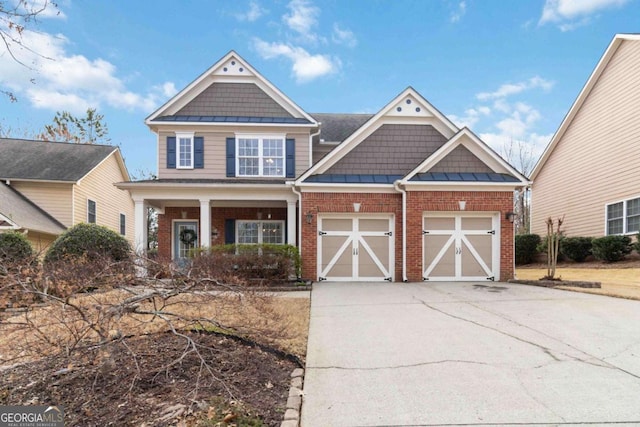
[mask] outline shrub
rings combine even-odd
[[[521,234],[515,236],[515,261],[517,265],[528,264],[534,261],[535,256],[537,253],[537,247],[540,243],[540,236],[536,234]]]
[[[214,246],[205,250],[199,249],[192,251],[191,266],[191,276],[211,277],[224,282],[231,283],[260,279],[267,281],[274,280],[288,280],[290,276],[299,276],[301,263],[298,249],[291,245],[271,245],[267,244],[253,245],[238,245],[231,244]]]
[[[24,234],[13,231],[0,234],[0,261],[4,263],[15,263],[33,258],[34,254],[33,248]]]
[[[94,224],[81,223],[69,229],[57,238],[48,250],[44,260],[45,264],[55,261],[72,258],[85,257],[89,259],[106,258],[116,261],[124,261],[129,259],[131,254],[131,249],[129,243],[124,237],[113,231],[105,227]]]
[[[593,239],[592,244],[592,254],[598,259],[607,262],[616,262],[622,260],[624,256],[630,253],[632,249],[631,243],[631,239],[627,236],[612,235]]]
[[[639,255],[640,253],[640,231],[636,236],[636,241],[634,245],[634,248]]]
[[[541,240],[537,247],[537,251],[540,253],[544,253],[546,255],[548,252],[548,241],[547,236],[544,236]],[[563,261],[565,258],[564,254],[560,251],[559,251],[557,259],[559,261]],[[559,240],[559,246],[562,247],[562,243],[563,241],[566,237],[562,234],[561,233]],[[555,232],[554,235],[556,234]]]
[[[589,237],[565,237],[567,238],[561,239],[560,248],[561,253],[569,259],[578,262],[582,262],[592,253],[592,242],[593,238]]]

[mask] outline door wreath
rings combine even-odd
[[[197,236],[196,231],[192,229],[183,229],[180,233],[179,238],[182,243],[186,245],[191,245],[196,242]]]

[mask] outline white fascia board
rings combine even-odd
[[[531,175],[531,180],[534,180],[563,136],[588,96],[620,45],[626,40],[633,41],[640,41],[640,35],[636,34],[616,34],[605,51],[595,68],[562,121],[559,127],[546,147],[533,169]]]
[[[426,119],[412,118],[402,120],[402,116],[394,116],[386,117],[387,113],[399,102],[408,96],[410,96],[422,103],[426,107],[430,114],[438,119],[454,134],[460,130],[416,91],[412,88],[408,87],[386,105],[375,115],[366,122],[345,140],[299,177],[296,182],[298,184],[314,174],[321,174],[327,170],[362,141],[365,137],[370,135],[384,124],[389,123],[416,124],[428,124]]]
[[[76,185],[80,185],[82,181],[82,180],[88,176],[96,170],[110,158],[115,152],[119,150],[117,147],[106,156],[94,167],[84,175],[76,182],[75,183]],[[126,178],[128,179],[128,173]]]
[[[4,226],[0,227],[0,229],[18,229],[20,228],[19,224],[18,224],[10,218],[0,213],[0,220],[2,220],[7,222],[11,225],[9,226]]]
[[[308,120],[317,128],[317,122],[308,114],[264,77],[243,58],[232,50],[224,56],[187,86],[145,119],[145,123],[149,126],[154,124],[153,120],[168,111],[177,110],[192,100],[211,84],[216,81],[225,82],[251,82],[256,84],[262,89],[287,111],[295,117],[301,117]],[[231,59],[232,57],[243,65],[251,75],[244,77],[235,76],[231,77],[215,75],[215,72]]]
[[[190,122],[171,121],[167,122],[153,122],[148,124],[151,129],[155,129],[155,132],[168,131],[173,131],[161,129],[159,128],[165,126],[169,128],[173,126],[181,126],[192,128],[197,126],[216,127],[233,127],[234,130],[243,127],[282,127],[305,128],[313,128],[317,127],[317,124],[309,123],[302,123],[298,124],[292,123],[257,123],[235,122]]]

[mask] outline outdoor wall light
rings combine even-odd
[[[510,211],[505,214],[505,219],[509,221],[511,223],[513,223],[515,219],[515,213]]]
[[[313,219],[313,215],[312,211],[308,211],[306,215],[306,222],[309,224],[311,224]]]

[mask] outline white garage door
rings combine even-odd
[[[394,243],[393,221],[392,217],[364,216],[350,217],[320,216],[318,224],[318,280],[343,281],[391,281],[393,276],[393,251]]]
[[[446,214],[425,214],[423,225],[423,279],[432,281],[499,280],[499,214],[492,215],[485,213]]]

